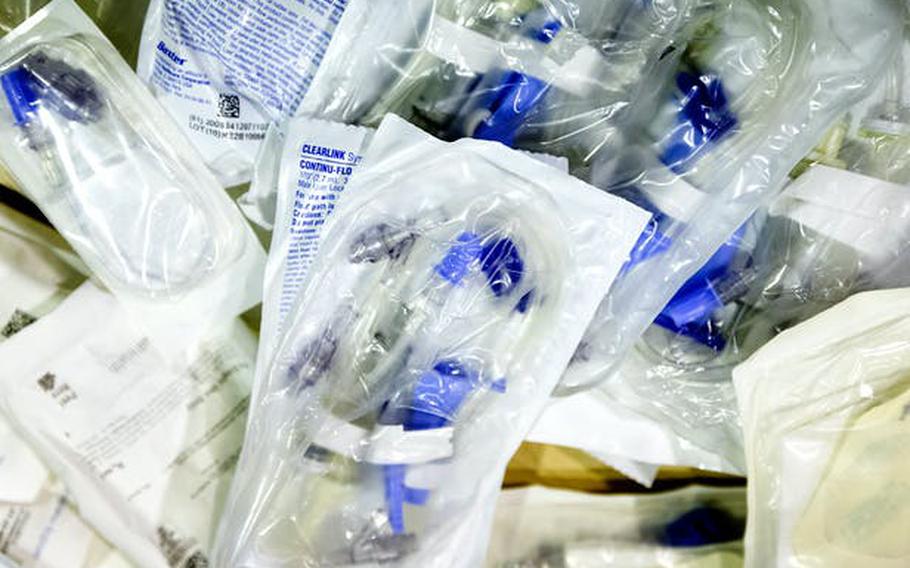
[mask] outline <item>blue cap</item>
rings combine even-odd
[[[696,547],[735,541],[742,538],[744,530],[744,524],[740,521],[733,518],[726,511],[710,506],[703,506],[691,510],[683,514],[668,524],[658,536],[658,540],[662,544],[673,547]]]
[[[728,301],[714,284],[724,280],[730,272],[730,268],[740,249],[743,235],[746,229],[744,224],[721,246],[702,268],[685,283],[668,303],[655,320],[656,324],[676,333],[687,336],[718,350],[725,346],[725,340],[717,335],[709,318]]]
[[[562,25],[560,21],[553,18],[545,8],[541,8],[524,15],[521,20],[521,27],[524,35],[543,44],[550,44],[556,36],[562,30]]]
[[[473,103],[460,112],[460,123],[464,125],[465,118],[475,114],[479,110],[486,110],[489,114],[470,132],[463,132],[468,136],[479,139],[498,141],[509,147],[513,147],[518,133],[532,115],[538,111],[538,107],[549,87],[548,83],[518,71],[507,71],[499,75],[488,74],[475,90],[481,94],[476,97],[472,97]]]
[[[29,72],[22,67],[18,67],[0,76],[0,83],[10,106],[14,121],[17,126],[25,126],[35,115],[38,105],[39,97],[32,85],[32,78]]]
[[[400,418],[405,430],[424,430],[445,427],[453,420],[460,407],[478,385],[478,373],[469,367],[455,360],[448,359],[439,361],[431,370],[423,373],[417,381],[407,405]]]
[[[674,325],[680,328],[688,324],[703,324],[716,311],[724,305],[708,280],[680,290],[662,311],[660,315],[670,319]]]
[[[455,244],[450,247],[446,255],[439,264],[435,266],[435,272],[444,279],[455,285],[459,284],[470,272],[472,264],[481,258],[484,248],[477,234],[470,232],[463,232],[457,238]]]
[[[484,246],[481,256],[482,260],[482,270],[487,275],[488,284],[495,296],[499,297],[511,293],[520,283],[524,274],[524,264],[516,244],[510,238],[504,237],[493,240]]]
[[[691,168],[691,164],[706,147],[722,138],[736,126],[737,119],[728,106],[727,98],[720,78],[714,74],[697,75],[687,72],[682,72],[677,75],[676,83],[681,95],[679,108],[677,114],[678,124],[668,135],[660,160],[676,173],[684,173]]]

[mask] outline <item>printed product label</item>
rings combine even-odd
[[[148,13],[159,17],[147,23],[139,70],[158,98],[188,133],[205,158],[223,180],[240,181],[246,176],[271,119],[279,120],[292,114],[304,96],[323,57],[346,4],[346,0],[159,0],[159,6]]]

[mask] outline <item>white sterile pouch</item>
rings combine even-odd
[[[7,503],[0,501],[0,566],[6,566],[2,561],[4,557],[25,567],[58,568],[128,568],[132,565],[80,517],[59,481],[48,481],[40,494],[26,504]],[[0,443],[5,442],[0,434]]]
[[[229,186],[248,181],[257,151],[272,120],[279,121],[292,115],[306,92],[329,44],[331,38],[348,0],[320,0],[309,2],[289,0],[243,0],[227,3],[204,0],[151,0],[143,31],[137,72],[161,103],[175,119],[222,182]]]
[[[910,487],[907,480],[910,465],[910,342],[910,288],[860,293],[775,337],[732,373],[742,416],[749,476],[749,516],[746,567],[840,567],[897,568],[910,564],[910,541],[906,538],[910,519]]]
[[[13,429],[4,416],[0,415],[0,554],[23,565],[52,568],[89,567],[112,567],[119,557],[102,538],[80,518],[60,485],[35,453]],[[22,330],[49,311],[85,278],[77,268],[80,264],[60,236],[49,228],[0,204],[0,291],[0,343]]]
[[[275,355],[261,360],[244,451],[216,546],[215,566],[371,565],[387,561],[409,566],[476,566],[482,561],[495,501],[506,465],[548,398],[598,302],[618,272],[649,215],[529,157],[496,144],[472,140],[444,143],[392,115],[384,120],[323,231],[320,249],[288,314]]]
[[[201,344],[186,347],[191,365],[178,370],[135,325],[113,297],[88,282],[49,314],[0,345],[0,408],[67,488],[81,515],[137,565],[152,568],[202,565],[209,550],[229,480],[242,442],[255,342],[249,330],[238,323]]]
[[[746,497],[744,488],[723,488],[692,486],[669,492],[638,495],[601,495],[531,486],[526,488],[503,490],[499,496],[492,536],[486,562],[489,568],[695,568],[737,568],[742,566],[742,538],[746,514]]]
[[[69,262],[65,242],[49,228],[5,206],[0,205],[0,291],[0,343],[25,328],[49,311],[77,286],[85,277]],[[0,503],[28,503],[37,498],[48,478],[48,472],[34,453],[14,432],[0,414]],[[5,540],[0,536],[0,551]]]
[[[264,252],[246,222],[182,134],[101,33],[71,0],[55,0],[0,41],[0,156],[22,187],[107,287],[115,293],[129,310],[141,313],[142,321],[170,338],[194,335],[215,323],[225,322],[258,303]]]

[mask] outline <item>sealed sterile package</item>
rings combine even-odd
[[[599,156],[592,167],[592,183],[639,203],[655,214],[655,222],[646,233],[625,272],[600,309],[563,382],[564,392],[581,389],[618,373],[624,358],[653,321],[674,333],[704,334],[705,313],[742,291],[743,283],[729,282],[721,295],[686,285],[717,253],[734,263],[740,231],[759,208],[768,204],[786,183],[790,170],[811,150],[840,115],[873,90],[897,52],[903,31],[905,6],[888,0],[858,3],[847,0],[746,0],[714,13],[688,44],[672,77],[669,100],[654,114],[641,116],[637,128],[627,129],[626,150]],[[661,390],[678,388],[661,375],[647,378],[633,377],[625,389],[645,406],[659,399]],[[680,291],[689,301],[666,308]]]
[[[282,337],[272,356],[259,361],[261,372],[254,391],[246,442],[216,547],[215,566],[371,565],[384,562],[418,566],[477,566],[482,560],[496,497],[506,465],[555,385],[594,309],[618,272],[649,215],[526,155],[484,141],[441,142],[395,116],[386,117],[322,231],[320,248],[284,322]]]
[[[910,251],[910,197],[904,184],[910,181],[901,165],[910,157],[907,104],[894,84],[903,69],[903,59],[897,58],[880,93],[851,110],[860,120],[854,129],[848,120],[839,120],[793,174],[794,178],[777,198],[740,228],[675,296],[625,360],[618,381],[605,386],[598,397],[581,396],[588,406],[609,410],[609,401],[652,422],[651,428],[671,428],[675,435],[689,444],[717,454],[734,467],[733,472],[743,472],[741,437],[733,386],[729,379],[733,367],[781,332],[859,292],[910,285],[907,256]],[[637,460],[651,455],[656,443],[631,449],[623,455]],[[606,428],[617,413],[613,408],[593,420]],[[632,372],[647,379],[636,386],[628,378]],[[706,466],[686,451],[689,465]],[[641,436],[626,427],[620,437]]]
[[[349,179],[361,162],[364,153],[375,131],[369,128],[347,125],[304,116],[294,118],[286,123],[286,134],[273,126],[257,160],[256,175],[248,193],[241,198],[241,205],[248,216],[263,226],[274,225],[263,288],[265,297],[275,301],[264,301],[260,348],[270,350],[277,342],[285,316],[293,305],[318,250],[324,225],[347,186]],[[529,154],[535,159],[564,171],[568,168],[566,160],[541,154]]]
[[[593,155],[619,142],[618,128],[635,101],[654,100],[656,70],[672,64],[689,31],[710,3],[701,0],[617,1],[608,2],[532,0],[441,0],[373,1],[353,0],[348,7],[299,112],[343,122],[375,126],[386,113],[395,113],[444,140],[468,137],[499,141],[507,145],[569,158],[574,174],[587,170]]]
[[[168,328],[161,334],[172,338],[199,332],[213,324],[228,320],[258,303],[264,253],[244,219],[175,125],[92,22],[69,0],[55,0],[0,41],[0,157],[22,188],[33,199],[101,281],[151,328]]]
[[[440,2],[414,0],[389,8],[380,1],[349,6],[300,111],[349,123],[376,124],[386,112],[393,112],[445,139],[473,136],[568,157],[574,174],[650,210],[655,216],[589,330],[563,382],[562,394],[586,388],[617,374],[626,355],[675,294],[745,222],[783,186],[789,171],[840,114],[873,88],[894,53],[903,20],[903,6],[887,0],[861,4],[847,0],[749,0],[741,2],[580,2],[455,0]],[[647,397],[631,385],[632,396]]]
[[[493,531],[486,561],[488,568],[697,568],[737,568],[742,566],[742,540],[746,515],[746,497],[744,488],[724,488],[692,486],[669,492],[639,495],[607,495],[533,487],[503,490],[498,500]]]
[[[203,0],[151,0],[146,17],[137,72],[180,126],[221,181],[229,186],[249,181],[258,147],[265,137],[270,121],[282,121],[293,114],[307,90],[324,55],[336,26],[347,4],[347,0],[323,0],[308,2],[288,0],[242,0],[228,4]]]
[[[66,259],[65,244],[53,231],[7,207],[0,205],[0,289],[4,290],[0,298],[0,342],[25,328],[49,311],[85,279]],[[48,472],[40,460],[0,416],[0,503],[28,503],[37,498],[48,477]]]
[[[896,568],[910,563],[906,528],[910,522],[910,495],[907,490],[908,446],[907,408],[910,403],[910,350],[907,339],[910,328],[910,291],[906,288],[858,294],[773,339],[733,372],[744,430],[749,477],[749,517],[746,540],[746,567],[865,566],[872,568]]]
[[[238,322],[200,343],[186,346],[191,364],[179,369],[170,363],[171,359],[140,329],[113,296],[87,282],[52,312],[0,344],[0,358],[5,362],[0,375],[0,409],[66,487],[67,494],[87,522],[139,567],[204,566],[242,441],[256,342],[247,328]]]
[[[612,376],[593,392],[579,394],[577,401],[556,403],[553,417],[544,417],[550,441],[576,434],[554,432],[561,413],[584,407],[593,421],[573,445],[611,457],[652,463],[656,460],[731,473],[743,473],[741,430],[730,375],[733,366],[780,330],[863,288],[845,279],[857,266],[831,238],[819,239],[808,224],[782,222],[777,209],[790,207],[788,197],[772,200],[800,155],[828,158],[843,141],[843,132],[837,124],[830,134],[819,130],[875,85],[900,45],[903,11],[897,4],[791,2],[781,8],[788,26],[781,27],[773,10],[754,11],[773,2],[742,2],[704,31],[698,33],[682,59],[677,88],[683,89],[692,67],[718,70],[703,87],[689,85],[693,97],[680,99],[673,136],[657,136],[668,119],[652,118],[642,144],[595,168],[595,182],[652,210],[656,220],[613,289],[571,364],[564,383],[570,392],[601,377]],[[877,224],[867,237],[882,242],[878,263],[887,255],[893,268],[901,265],[894,239],[901,235],[901,208],[851,189],[869,185],[843,181],[848,200],[820,186],[812,192],[814,201],[841,201],[858,214],[857,202],[869,200],[862,220],[850,219],[814,205],[800,214],[848,240]],[[596,439],[591,432],[605,431],[618,422],[633,424],[611,440]],[[817,186],[820,170],[806,172],[786,193],[795,192],[806,180]],[[646,157],[657,149],[661,164],[642,168],[636,155]],[[806,276],[816,280],[819,294],[806,296],[807,286],[793,284]],[[779,37],[768,46],[740,54],[750,41]],[[694,118],[692,107],[711,111],[704,125]],[[864,287],[883,287],[884,272],[873,270],[877,284]],[[788,281],[774,283],[778,273],[789,273]],[[743,67],[759,55],[767,62]],[[774,90],[761,85],[780,79]],[[656,182],[669,171],[668,183]],[[805,88],[822,80],[825,87]],[[705,136],[693,136],[702,127]]]
[[[41,566],[50,568],[89,567],[114,567],[122,558],[93,530],[80,518],[59,483],[29,446],[12,428],[5,418],[0,415],[0,553],[25,566]],[[0,206],[0,290],[0,343],[24,329],[51,310],[84,279],[78,261],[68,248],[62,238],[47,227],[4,206]]]

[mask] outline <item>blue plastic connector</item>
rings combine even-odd
[[[525,125],[530,117],[537,113],[541,102],[549,89],[548,83],[529,75],[516,71],[507,71],[500,73],[488,73],[477,87],[465,108],[460,112],[458,120],[460,134],[478,139],[498,141],[509,147],[514,147],[519,132]],[[479,113],[484,116],[475,126],[466,124]]]
[[[544,7],[524,15],[521,20],[521,27],[523,35],[543,44],[547,44],[551,43],[562,29],[562,23],[558,20],[554,19]]]
[[[16,126],[26,126],[35,116],[39,102],[39,97],[32,85],[32,78],[28,71],[20,66],[0,76],[0,83],[10,107]]]
[[[744,524],[731,517],[726,511],[710,506],[703,506],[691,510],[683,514],[668,524],[658,536],[659,542],[664,545],[674,547],[697,547],[736,541],[742,538],[744,530]]]
[[[680,102],[677,114],[678,124],[669,134],[660,160],[676,173],[682,174],[690,170],[693,163],[708,146],[718,141],[733,129],[738,122],[728,105],[728,101],[720,78],[713,74],[698,75],[683,71],[677,75],[676,83],[680,94]]]
[[[470,232],[465,232],[460,234],[443,259],[435,268],[435,272],[453,285],[457,285],[470,273],[472,264],[480,260],[484,247],[479,236]]]
[[[496,297],[510,294],[520,283],[524,274],[524,264],[517,245],[510,238],[502,237],[484,246],[481,256],[482,260],[482,270],[487,275],[488,284]]]
[[[445,427],[450,423],[463,403],[478,385],[479,377],[478,373],[469,367],[455,360],[448,359],[437,362],[432,369],[425,372],[419,377],[410,395],[408,402],[404,405],[392,403],[385,408],[380,419],[382,424],[401,424],[405,430],[425,430]]]
[[[431,370],[422,374],[411,392],[406,404],[388,401],[380,414],[379,424],[402,425],[405,431],[431,430],[448,426],[466,400],[479,384],[479,375],[471,367],[453,359],[438,361]],[[402,534],[405,530],[403,508],[405,503],[423,505],[430,495],[428,491],[408,487],[405,482],[408,465],[401,464],[383,465],[386,506],[390,524],[395,534]],[[501,378],[490,384],[490,389],[496,392],[506,392],[506,378]]]
[[[726,341],[716,330],[710,319],[715,312],[744,291],[741,286],[731,286],[731,281],[738,280],[737,275],[730,275],[730,269],[741,247],[742,237],[745,231],[744,225],[726,242],[718,250],[698,272],[686,282],[668,303],[655,320],[656,324],[678,334],[685,335],[718,351],[724,348]]]

